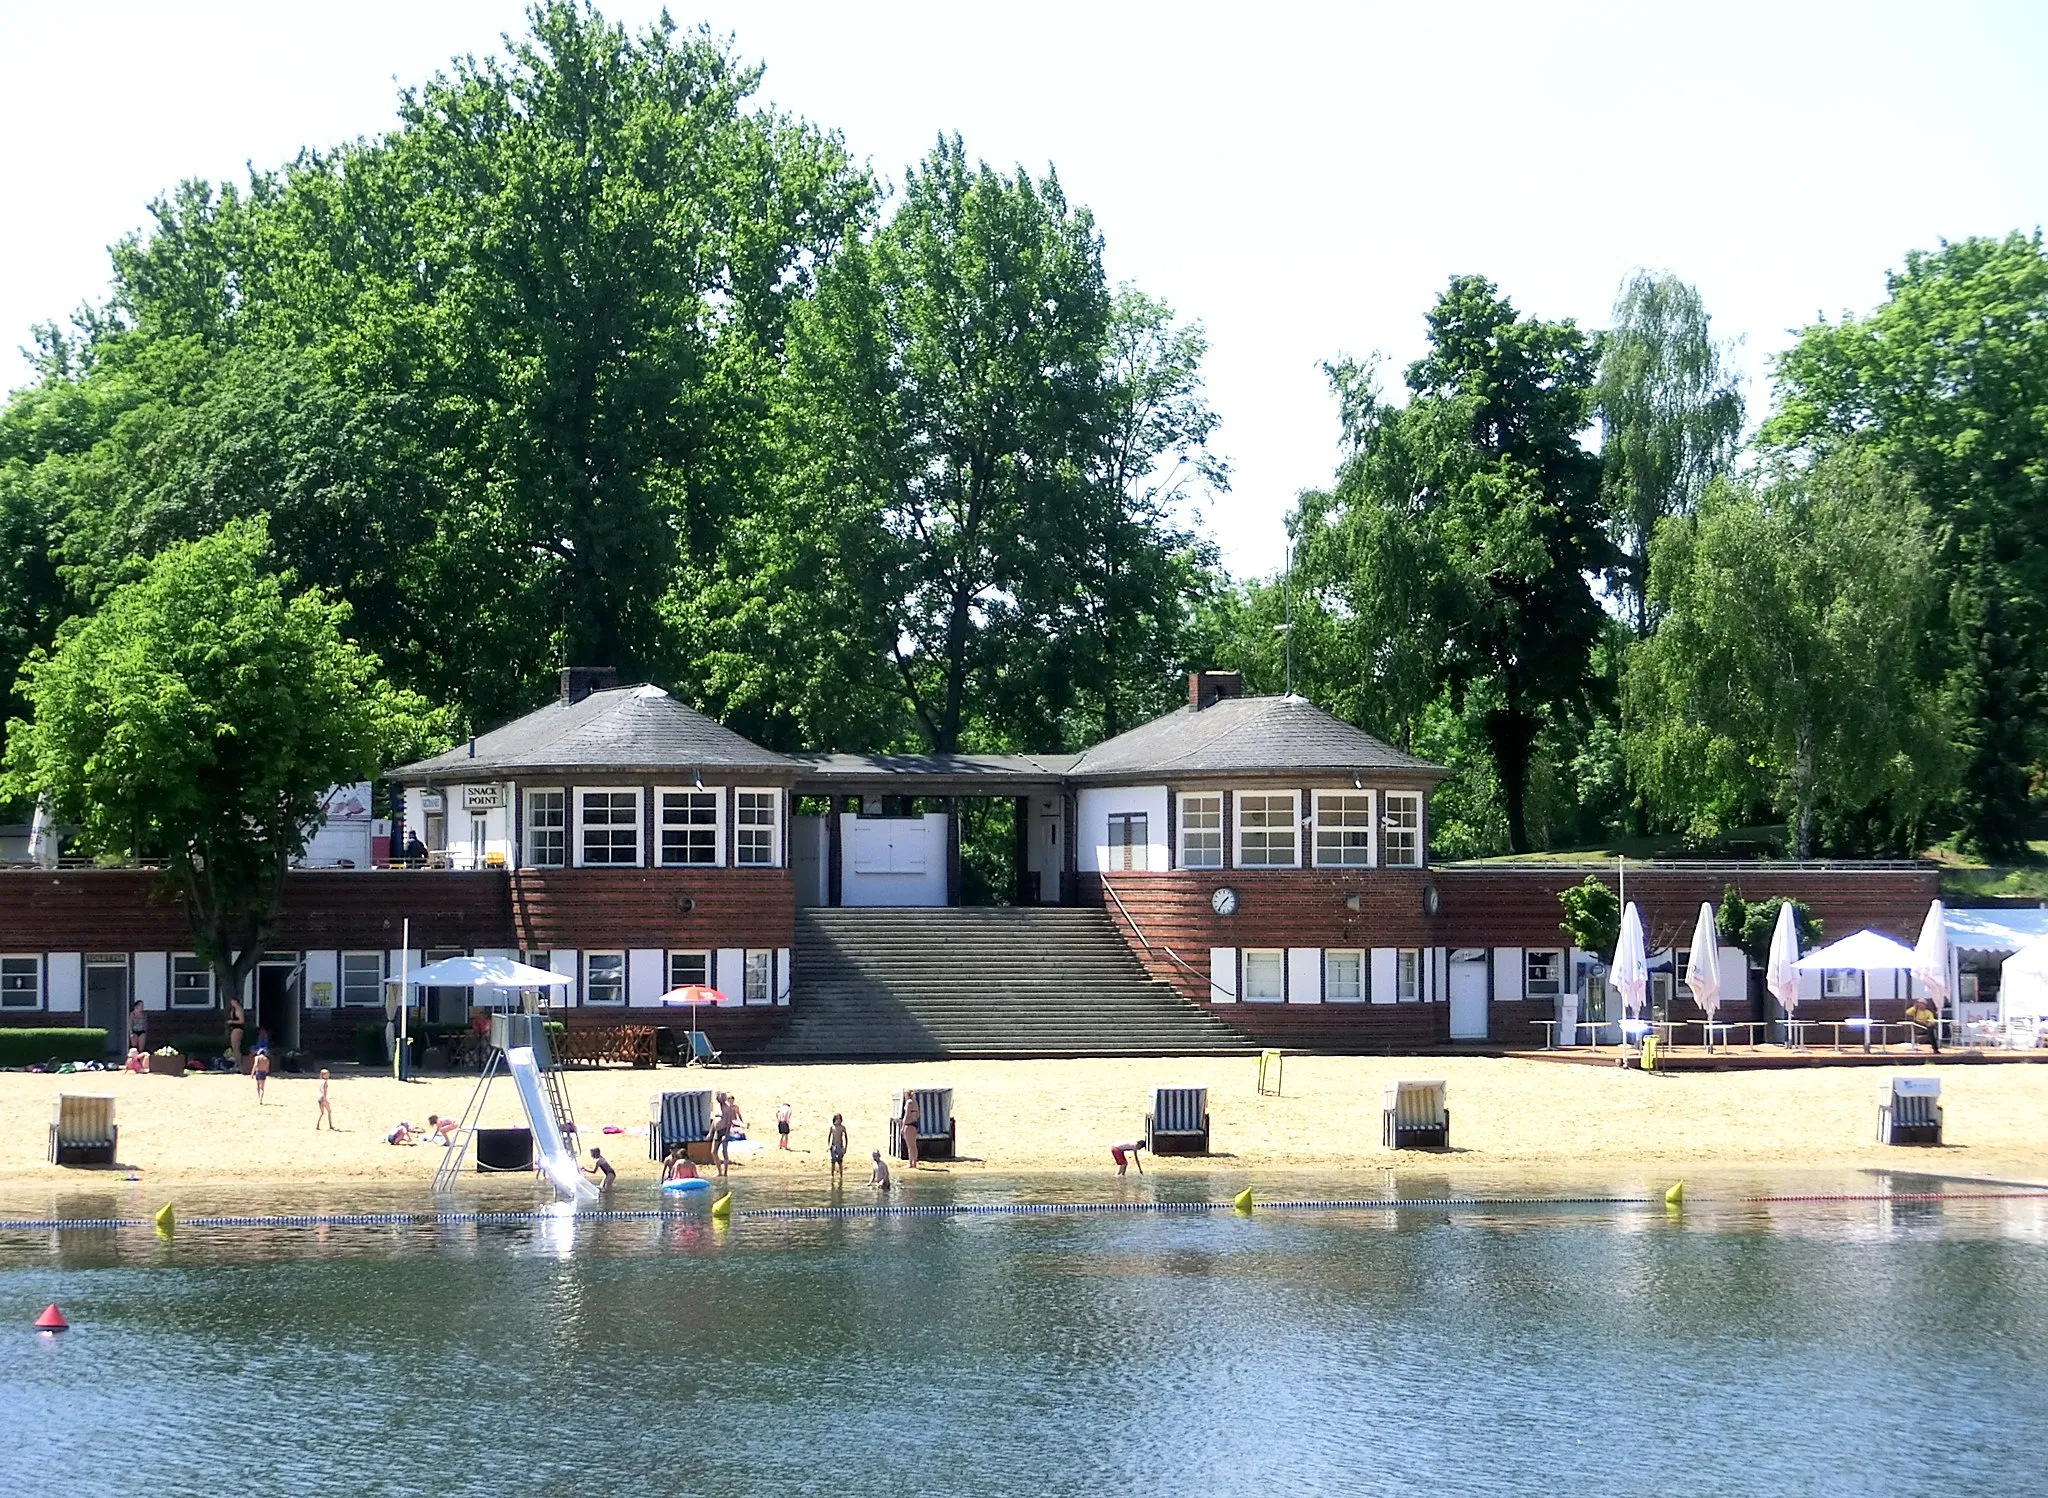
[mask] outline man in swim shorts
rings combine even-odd
[[[1144,1174],[1139,1154],[1146,1146],[1143,1140],[1112,1144],[1110,1151],[1118,1176],[1125,1176],[1127,1164],[1137,1163],[1139,1175]]]

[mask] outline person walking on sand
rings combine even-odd
[[[906,1163],[906,1169],[916,1170],[919,1162],[918,1147],[921,1113],[915,1091],[906,1088],[899,1125],[899,1135],[902,1155]]]
[[[252,1074],[255,1084],[258,1105],[262,1106],[265,1100],[265,1088],[271,1065],[268,1049],[259,1048],[252,1060]]]
[[[778,1149],[786,1151],[791,1148],[790,1139],[793,1110],[789,1102],[783,1102],[776,1110],[776,1121],[778,1136]]]
[[[322,1068],[319,1075],[318,1110],[315,1127],[317,1133],[323,1122],[330,1131],[338,1131],[335,1123],[329,1094],[330,1082],[330,1074],[328,1069]]]
[[[848,1133],[841,1114],[834,1113],[826,1140],[829,1160],[829,1173],[832,1179],[843,1183],[845,1158],[848,1146]]]
[[[240,1069],[245,1028],[245,1014],[239,999],[231,997],[228,1004],[227,1019],[230,1057],[236,1069]]]
[[[890,1172],[878,1149],[870,1153],[874,1165],[867,1185],[878,1192],[885,1193],[891,1190]]]

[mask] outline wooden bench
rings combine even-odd
[[[656,1064],[655,1028],[647,1025],[592,1025],[570,1027],[553,1037],[555,1060],[561,1065],[625,1064],[641,1068],[653,1068]]]

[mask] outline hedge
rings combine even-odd
[[[97,1061],[107,1058],[108,1033],[104,1028],[69,1027],[0,1028],[0,1067],[23,1067],[51,1061]]]

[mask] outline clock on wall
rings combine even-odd
[[[1212,893],[1211,900],[1212,909],[1218,916],[1229,917],[1236,913],[1239,901],[1237,892],[1233,888],[1227,886],[1218,888]]]

